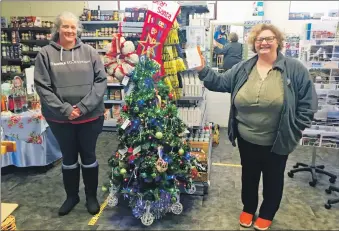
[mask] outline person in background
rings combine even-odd
[[[222,49],[217,46],[215,46],[214,51],[217,55],[221,54],[224,55],[223,60],[223,71],[225,71],[232,68],[235,64],[239,63],[242,59],[243,49],[242,44],[238,42],[238,36],[237,34],[232,32],[229,36],[230,43],[226,44]]]
[[[80,153],[82,169],[83,181],[85,186],[86,202],[87,211],[91,214],[96,214],[100,208],[97,198],[98,176],[98,165],[95,152],[97,139],[102,130],[104,118],[104,104],[103,97],[107,87],[107,76],[102,62],[97,52],[91,46],[84,44],[77,36],[80,29],[80,24],[77,17],[69,12],[64,12],[57,16],[52,40],[49,45],[43,47],[36,57],[34,77],[36,89],[41,101],[41,110],[59,144],[63,157],[62,169],[64,186],[67,196],[67,198],[59,210],[59,215],[66,215],[80,202],[79,195],[80,168],[78,161],[78,153]]]
[[[273,24],[258,24],[251,30],[248,41],[257,55],[248,60],[238,63],[225,73],[219,74],[215,72],[210,68],[205,66],[204,58],[202,66],[196,68],[199,73],[199,78],[204,82],[204,86],[211,91],[231,93],[231,106],[228,129],[228,136],[234,147],[236,139],[241,157],[242,173],[242,189],[241,196],[243,204],[243,210],[240,216],[240,225],[246,227],[252,226],[258,203],[258,189],[262,172],[263,175],[263,201],[259,211],[259,215],[254,224],[254,228],[258,230],[266,230],[270,227],[282,199],[284,182],[284,173],[288,156],[297,146],[304,129],[311,126],[311,122],[317,109],[317,97],[314,85],[309,76],[308,70],[296,59],[284,57],[281,51],[283,44],[283,35]]]
[[[219,29],[215,31],[214,36],[215,45],[221,48],[226,45],[228,41],[227,40],[226,29],[226,25],[222,25]]]

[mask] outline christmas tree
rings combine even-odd
[[[118,149],[108,161],[111,168],[110,179],[110,194],[108,198],[108,206],[117,206],[119,193],[128,200],[134,216],[141,219],[143,225],[151,225],[154,219],[159,219],[169,211],[179,215],[183,209],[180,199],[180,184],[190,195],[196,191],[191,178],[197,176],[196,159],[189,154],[190,149],[183,139],[187,130],[185,125],[177,116],[178,111],[168,86],[161,80],[155,83],[152,77],[160,68],[159,64],[147,56],[141,56],[130,78],[128,89],[125,99],[125,104],[122,108],[121,121],[118,132],[120,143]]]

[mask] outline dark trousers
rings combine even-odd
[[[50,128],[59,144],[62,153],[64,166],[70,166],[74,165],[78,163],[78,154],[80,154],[82,165],[91,165],[96,162],[96,156],[95,152],[96,148],[96,144],[98,137],[101,132],[103,127],[104,117],[102,116],[97,120],[86,123],[81,124],[59,123],[48,121]]]
[[[238,137],[238,145],[241,158],[242,172],[242,201],[244,206],[243,211],[255,215],[258,205],[258,192],[261,175],[263,175],[263,201],[259,213],[259,217],[269,220],[273,220],[274,217],[279,208],[283,193],[284,181],[284,173],[288,156],[286,155],[280,155],[270,152],[272,146],[264,146],[256,145],[246,141],[240,137]]]

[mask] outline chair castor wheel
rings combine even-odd
[[[329,189],[327,189],[324,191],[328,194],[331,194],[333,192]]]
[[[318,181],[314,180],[310,182],[309,183],[309,184],[311,187],[315,187],[317,182]]]
[[[294,165],[293,168],[295,169],[299,167],[298,165]]]
[[[334,184],[336,180],[336,178],[330,178],[329,181],[330,183]]]
[[[288,176],[291,178],[293,178],[294,174],[292,172],[288,172]]]
[[[329,204],[325,204],[325,208],[327,209],[331,209],[331,205]]]

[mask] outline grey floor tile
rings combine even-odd
[[[14,213],[18,230],[157,230],[246,230],[238,225],[238,218],[242,208],[241,197],[241,167],[211,166],[211,183],[208,194],[203,197],[183,195],[181,199],[184,209],[181,215],[168,214],[160,220],[156,220],[151,227],[144,227],[139,219],[134,218],[130,209],[126,206],[126,202],[122,202],[115,208],[106,207],[96,224],[88,227],[88,222],[92,217],[87,211],[84,205],[85,201],[83,185],[81,181],[80,193],[81,201],[69,215],[62,217],[57,216],[58,209],[65,198],[61,175],[60,165],[54,167],[45,173],[37,173],[33,171],[23,171],[8,174],[2,177],[2,202],[19,202],[19,207]],[[335,205],[331,210],[324,209],[324,203],[329,199],[339,194],[327,195],[324,190],[329,186],[328,176],[319,176],[319,184],[314,188],[309,186],[310,173],[297,173],[293,179],[286,176],[283,200],[272,226],[272,230],[339,230],[339,205]],[[107,161],[109,157],[115,150],[118,144],[115,134],[102,133],[99,138],[97,148],[97,155],[100,166],[98,197],[101,203],[106,199],[107,193],[101,192],[101,186],[107,182],[110,169]],[[212,163],[241,164],[238,150],[232,146],[226,138],[226,130],[222,128],[219,146],[215,147],[212,154]],[[337,151],[327,149],[323,149],[318,152],[317,163],[325,165],[327,170],[339,175],[339,155]],[[288,158],[286,173],[291,169],[296,162],[311,163],[312,149],[305,147],[300,147]],[[262,200],[262,183],[261,181],[259,193],[260,203]],[[338,182],[334,185],[339,186]]]

